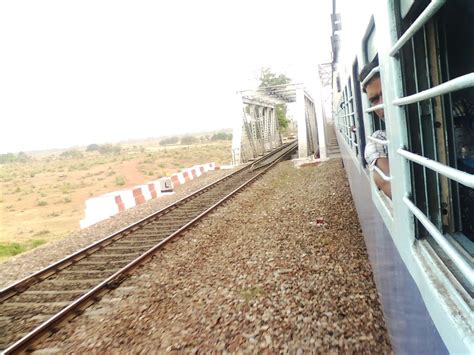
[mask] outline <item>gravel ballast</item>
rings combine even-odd
[[[104,296],[102,300],[42,343],[38,348],[49,352],[148,353],[152,351],[207,352],[211,351],[282,352],[300,352],[355,351],[376,353],[391,352],[390,345],[366,250],[345,174],[339,160],[332,160],[319,165],[296,169],[291,162],[282,163],[193,228],[165,246],[150,262],[136,270],[120,287]]]

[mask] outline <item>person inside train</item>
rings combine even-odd
[[[384,180],[374,168],[375,166],[383,172],[386,176],[390,176],[389,164],[387,146],[368,140],[365,149],[364,156],[370,170],[372,170],[375,184],[381,190],[391,199],[391,188],[390,181]],[[380,73],[376,73],[363,87],[363,92],[366,94],[371,106],[379,105],[383,103],[382,89],[380,77]],[[374,68],[378,66],[378,57],[376,56],[373,61],[367,64],[362,70],[359,76],[360,83],[362,83],[371,71]],[[385,130],[376,130],[371,136],[380,140],[386,140],[386,134]],[[381,120],[385,120],[383,108],[375,111],[375,113]]]

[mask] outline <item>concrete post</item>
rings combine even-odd
[[[244,109],[244,105],[242,99],[242,95],[238,92],[235,97],[234,104],[235,106],[233,112],[234,115],[233,124],[232,153],[232,164],[237,165],[241,164],[241,158],[242,136],[242,132]]]
[[[295,114],[298,127],[298,158],[305,158],[308,156],[307,135],[307,130],[305,110],[305,96],[303,88],[296,88],[296,114]]]

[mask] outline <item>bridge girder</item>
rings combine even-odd
[[[302,84],[286,84],[252,90],[246,90],[238,92],[236,98],[236,109],[238,113],[234,127],[232,150],[233,165],[237,165],[252,160],[281,145],[282,141],[275,108],[276,105],[294,103],[296,104],[296,116],[298,127],[298,156],[302,158],[319,154],[319,145],[317,116],[314,101]]]

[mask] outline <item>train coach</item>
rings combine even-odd
[[[333,118],[338,141],[366,242],[393,347],[396,353],[474,353],[473,281],[474,217],[474,2],[469,0],[373,0],[368,8],[361,2],[349,11],[333,1]],[[376,95],[366,92],[369,83],[380,82]],[[371,162],[370,155],[374,148],[380,157]],[[386,162],[388,166],[382,169],[377,160]]]

